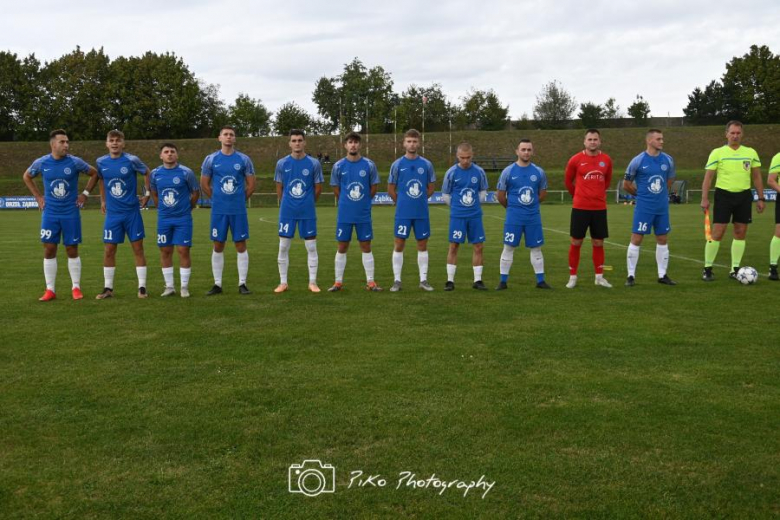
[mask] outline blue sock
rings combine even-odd
[[[540,274],[536,274],[536,279],[538,284],[539,283],[544,282],[545,278],[545,277],[544,273],[538,273]]]
[[[501,274],[500,277],[500,281],[506,283],[508,280],[508,274]]]

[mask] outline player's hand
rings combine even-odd
[[[140,208],[142,209],[146,207],[150,199],[150,196],[145,196],[140,199]]]
[[[709,208],[710,204],[708,199],[702,199],[701,203],[700,205],[703,211],[707,211]]]
[[[39,211],[43,211],[45,207],[45,198],[42,196],[35,196],[36,200],[38,204],[38,207]]]
[[[106,209],[106,205],[105,201],[101,201],[101,213],[105,215],[107,210]]]
[[[757,203],[757,210],[759,214],[763,212],[765,208],[765,202],[762,200],[758,200]]]
[[[77,199],[77,206],[82,209],[85,205],[87,201],[87,197],[82,193],[81,195],[80,193]]]

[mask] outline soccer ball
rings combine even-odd
[[[736,277],[739,282],[745,285],[754,284],[758,278],[758,274],[755,268],[751,267],[743,267],[738,270]]]

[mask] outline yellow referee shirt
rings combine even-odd
[[[742,146],[735,150],[725,144],[724,146],[713,150],[708,159],[705,170],[715,170],[717,175],[715,187],[730,192],[741,192],[751,188],[752,168],[761,166],[760,159],[753,148]]]

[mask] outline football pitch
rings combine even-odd
[[[393,208],[374,207],[376,275],[384,293],[366,293],[359,247],[354,243],[349,253],[344,292],[326,293],[333,280],[335,208],[318,206],[320,295],[307,292],[306,249],[296,238],[290,253],[290,291],[277,296],[277,208],[250,209],[250,296],[238,295],[234,250],[227,244],[223,295],[206,298],[212,283],[207,209],[196,210],[190,299],[159,297],[163,284],[155,238],[156,211],[144,211],[150,299],[138,300],[130,245],[119,247],[114,299],[95,301],[102,287],[102,214],[94,209],[83,212],[83,301],[71,301],[64,248],[59,249],[58,300],[45,304],[37,301],[44,288],[37,211],[0,212],[2,296],[0,363],[0,518],[525,518],[704,517],[775,518],[780,512],[780,357],[777,332],[780,284],[766,280],[774,206],[753,218],[743,262],[762,273],[757,285],[743,286],[727,277],[731,238],[724,239],[712,284],[700,281],[704,243],[701,211],[696,204],[672,206],[669,274],[679,286],[657,284],[653,236],[645,238],[634,288],[623,287],[632,206],[610,205],[606,261],[612,290],[594,286],[589,242],[583,245],[579,287],[566,290],[569,205],[543,204],[545,265],[552,291],[537,290],[526,248],[517,249],[507,292],[472,290],[471,246],[461,246],[455,292],[445,292],[448,213],[446,207],[431,207],[430,278],[434,293],[419,291],[414,242],[407,244],[402,292],[390,294]],[[493,205],[485,209],[485,283],[492,289],[497,285],[504,210]]]

